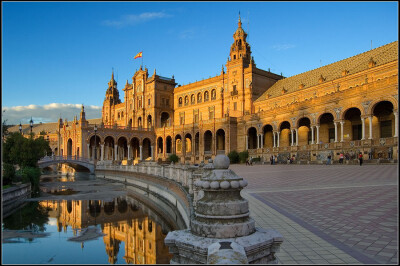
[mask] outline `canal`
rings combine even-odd
[[[162,202],[156,202],[144,191],[119,183],[115,183],[87,174],[81,174],[76,176],[42,175],[41,180],[41,194],[37,197],[28,199],[27,203],[21,208],[4,218],[2,224],[2,262],[6,264],[128,264],[168,264],[171,257],[167,248],[164,244],[164,239],[169,231],[184,229],[184,223],[180,218],[178,214],[164,206]]]

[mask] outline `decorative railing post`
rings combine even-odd
[[[213,163],[206,165],[200,180],[195,181],[195,186],[204,191],[204,196],[197,201],[194,216],[191,222],[190,229],[169,232],[164,241],[174,255],[170,264],[216,264],[277,263],[275,255],[284,239],[276,230],[267,230],[255,227],[255,223],[249,214],[248,201],[240,196],[240,191],[247,186],[247,181],[228,169],[230,161],[226,155],[217,155]]]

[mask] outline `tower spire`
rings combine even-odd
[[[239,10],[239,14],[238,27],[242,28],[241,27],[242,23],[241,21],[240,12]]]

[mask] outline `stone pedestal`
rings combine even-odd
[[[170,232],[165,239],[165,244],[169,247],[170,251],[174,256],[170,263],[187,264],[219,264],[278,263],[275,254],[283,240],[282,236],[276,230],[267,230],[255,227],[255,222],[249,215],[248,201],[240,196],[240,190],[247,186],[247,181],[242,178],[229,169],[229,158],[225,155],[217,155],[213,163],[207,164],[200,179],[195,182],[196,188],[204,191],[204,196],[197,201],[194,217],[191,221],[190,229]]]

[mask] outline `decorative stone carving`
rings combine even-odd
[[[370,101],[362,102],[362,106],[364,107],[364,113],[367,114],[368,108],[371,102],[371,99]]]
[[[339,119],[340,119],[340,114],[342,107],[338,107],[340,108],[334,108],[334,110],[336,113],[336,118]]]
[[[379,140],[381,146],[384,146],[386,143],[386,139],[384,138],[380,138],[380,142]]]

